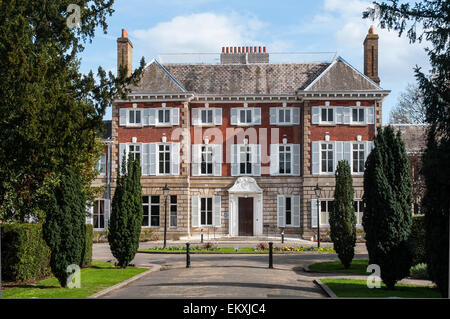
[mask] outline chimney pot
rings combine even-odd
[[[372,24],[371,27],[370,27],[368,32],[369,34],[373,34],[374,32],[374,27]]]
[[[128,35],[126,29],[122,29],[122,37],[124,38],[128,38]]]
[[[125,29],[122,29],[121,36],[117,40],[117,74],[119,74],[119,70],[122,65],[127,67],[127,77],[131,76],[132,72],[132,54],[133,46],[131,42],[128,38],[128,35]]]
[[[266,47],[264,45],[263,50],[263,52],[266,53]]]
[[[259,47],[259,53],[263,52],[262,51],[262,49],[260,45]]]
[[[225,53],[225,47],[222,47],[222,53]]]

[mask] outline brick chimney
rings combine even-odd
[[[376,34],[374,34],[374,28],[372,24],[364,41],[364,74],[379,85],[380,81],[378,74],[378,40],[379,36]]]
[[[260,46],[258,51],[257,47],[223,47],[222,52],[220,58],[221,64],[242,64],[265,63],[269,63],[269,53],[266,52],[266,47],[262,47]]]
[[[133,46],[131,42],[128,38],[128,35],[125,29],[122,29],[122,36],[118,38],[117,39],[117,74],[119,73],[119,69],[121,65],[127,66],[127,76],[130,76],[132,72],[132,52]]]

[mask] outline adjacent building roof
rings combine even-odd
[[[338,90],[342,91],[381,90],[375,83],[355,69],[342,59],[339,58],[330,63],[284,64],[258,63],[254,64],[169,64],[163,65],[154,60],[146,67],[140,85],[129,87],[135,92],[158,93],[177,93],[190,92],[198,94],[235,95],[272,95],[294,94],[298,91],[306,90],[311,91],[329,91]]]
[[[402,139],[405,145],[406,153],[421,153],[425,150],[426,146],[427,132],[428,125],[403,124],[390,124],[396,131],[400,131]]]

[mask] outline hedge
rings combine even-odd
[[[50,250],[42,236],[42,224],[4,224],[0,226],[1,230],[1,269],[2,281],[25,282],[32,279],[44,277],[51,274],[51,270],[49,265],[50,259]],[[83,258],[82,267],[86,267],[92,263],[92,249],[93,229],[92,225],[86,225],[86,244]]]
[[[426,263],[426,259],[425,236],[425,222],[424,215],[419,215],[417,216],[413,216],[412,220],[410,240],[410,244],[412,249],[413,255],[412,266],[422,263]]]

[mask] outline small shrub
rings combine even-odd
[[[204,249],[209,250],[213,248],[213,244],[209,242],[208,242],[204,244],[203,247]]]
[[[268,245],[266,243],[262,242],[260,243],[258,243],[256,247],[256,250],[259,251],[264,251],[268,250]]]
[[[415,279],[429,279],[427,268],[427,264],[423,263],[421,263],[411,267],[410,272],[410,277],[414,278]]]

